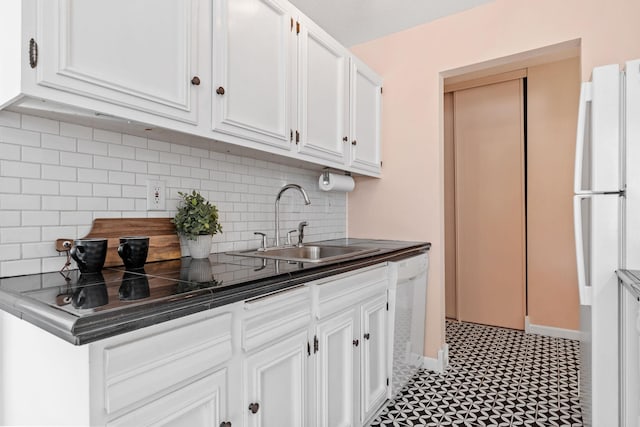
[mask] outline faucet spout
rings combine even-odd
[[[307,193],[300,185],[294,184],[287,184],[281,188],[276,197],[275,204],[275,245],[276,247],[280,246],[280,235],[279,212],[279,202],[282,195],[286,190],[291,189],[295,189],[300,192],[304,199],[305,205],[309,205],[311,203]]]

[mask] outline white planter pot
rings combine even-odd
[[[212,240],[213,235],[199,235],[195,240],[187,239],[187,243],[189,251],[191,257],[195,259],[199,259],[208,258],[211,252]]]

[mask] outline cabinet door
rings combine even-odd
[[[388,383],[387,348],[387,295],[384,293],[365,302],[361,308],[361,329],[362,333],[361,344],[361,421],[365,421],[372,416],[386,398]]]
[[[316,426],[321,427],[341,427],[354,426],[358,419],[358,412],[354,405],[357,401],[354,387],[357,383],[357,371],[359,366],[358,353],[353,344],[358,335],[357,331],[358,315],[356,307],[345,312],[333,316],[319,323],[317,327],[316,337],[318,341],[315,364],[316,411]]]
[[[215,0],[214,5],[214,79],[213,126],[214,130],[289,150],[291,142],[291,97],[294,45],[296,41],[294,25],[286,2],[281,3],[276,0]]]
[[[335,161],[341,164],[345,163],[345,155],[348,137],[348,130],[347,126],[349,106],[349,55],[347,50],[316,25],[307,20],[302,20],[299,41],[298,70],[298,128],[300,132],[299,151],[317,158]]]
[[[363,63],[356,58],[352,57],[351,64],[351,118],[350,122],[351,136],[350,140],[351,146],[351,158],[350,163],[353,168],[368,172],[379,173],[381,168],[380,124],[381,120],[381,95],[382,81],[376,74]]]
[[[250,427],[264,427],[305,426],[306,412],[307,388],[306,383],[308,336],[307,329],[289,337],[275,341],[270,345],[262,350],[251,353],[244,359],[244,368],[245,388],[244,405],[246,412],[244,425]]]
[[[111,0],[107,2],[79,0],[41,0],[38,4],[38,39],[41,61],[37,68],[38,84],[71,92],[92,98],[192,123],[197,123],[196,97],[197,87],[190,82],[197,72],[197,0]]]
[[[133,426],[156,426],[168,427],[173,426],[177,427],[184,426],[217,426],[226,421],[227,407],[227,400],[226,369],[221,369],[215,373],[190,384],[125,415],[107,423],[108,427]]]

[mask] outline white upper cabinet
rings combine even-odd
[[[381,113],[382,79],[361,61],[352,56],[351,65],[351,100],[350,139],[351,149],[350,164],[354,170],[365,172],[379,173],[381,168],[381,145],[380,141],[381,127]]]
[[[37,84],[49,87],[191,123],[197,123],[198,50],[198,2],[194,0],[122,0],[98,1],[74,0],[40,0],[38,4],[37,37],[39,56],[37,71]]]
[[[290,121],[291,113],[291,94],[294,52],[293,48],[292,21],[288,3],[271,0],[216,0],[213,13],[215,25],[213,45],[214,54],[213,123],[214,130],[279,147],[290,149],[291,131]]]
[[[298,76],[298,127],[300,135],[299,151],[312,156],[344,164],[348,137],[349,93],[349,52],[310,20],[302,19],[299,37]]]
[[[85,117],[91,120],[119,121],[125,133],[149,129],[168,130],[253,149],[257,151],[369,176],[380,176],[380,143],[381,79],[334,39],[285,0],[22,0],[0,1],[0,108],[11,107],[26,114],[66,116],[75,121]]]

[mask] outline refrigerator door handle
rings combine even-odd
[[[587,273],[586,272],[586,264],[584,254],[583,225],[583,221],[581,201],[583,199],[591,197],[591,195],[585,194],[574,196],[574,229],[576,249],[576,257],[579,295],[580,305],[591,306],[592,289],[586,282]]]
[[[583,164],[584,158],[585,138],[589,137],[586,135],[588,104],[592,99],[592,82],[583,82],[581,88],[580,98],[579,102],[578,119],[576,139],[575,166],[574,167],[574,191],[576,194],[582,192]]]

